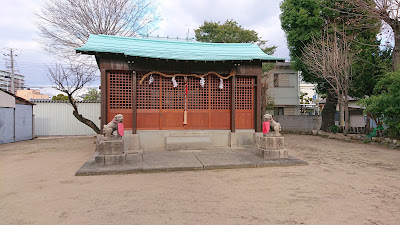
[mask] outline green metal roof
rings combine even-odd
[[[248,61],[252,60],[273,61],[284,61],[285,59],[271,56],[264,53],[256,44],[244,43],[206,43],[202,42],[167,39],[138,38],[126,37],[121,37],[105,35],[90,35],[90,36],[86,44],[80,47],[75,49],[77,52],[88,53],[98,52],[99,53],[118,53],[130,56],[153,58],[161,59],[182,60],[207,61],[234,61],[239,60]]]

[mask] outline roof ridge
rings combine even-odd
[[[137,40],[141,41],[158,42],[167,43],[165,42],[176,43],[181,43],[186,44],[184,43],[191,44],[209,45],[213,45],[217,46],[222,44],[223,45],[235,45],[240,46],[238,45],[248,46],[255,45],[257,44],[251,43],[225,43],[205,42],[200,42],[195,40],[193,41],[178,39],[180,40],[176,40],[172,38],[170,39],[160,39],[162,38],[157,39],[156,37],[141,37],[143,38],[135,37],[117,36],[101,34],[96,35],[94,34],[89,35],[92,36],[96,36],[108,38]]]

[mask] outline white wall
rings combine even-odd
[[[316,84],[307,83],[303,82],[301,82],[300,85],[300,92],[306,93],[308,94],[304,96],[308,98],[313,98],[313,95],[316,94]]]
[[[72,113],[73,111],[72,106],[66,103],[43,102],[35,102],[34,110],[35,120],[35,135],[41,136],[54,135],[94,135],[96,134],[91,128],[77,120]],[[100,128],[100,119],[99,121],[100,113],[100,103],[92,103],[78,103],[78,109],[80,114],[87,118],[91,120]]]
[[[350,115],[350,126],[353,127],[365,127],[365,116],[361,114],[362,115],[358,114],[355,114],[357,115]]]
[[[293,105],[297,106],[299,105],[299,101],[298,78],[298,72],[291,69],[287,69],[279,68],[271,71],[269,78],[269,87],[270,93],[274,98],[276,106],[277,105]],[[288,74],[289,76],[289,86],[287,87],[274,87],[274,74]]]
[[[269,72],[268,81],[268,91],[270,95],[274,98],[275,106],[278,107],[294,107],[294,115],[300,115],[299,108],[299,78],[298,71],[293,70],[289,67],[290,63],[278,63],[278,68],[274,69]],[[283,74],[288,75],[289,79],[288,86],[280,87],[274,87],[274,74]]]

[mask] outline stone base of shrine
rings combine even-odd
[[[228,130],[193,130],[175,131],[139,131],[138,134],[130,134],[126,132],[123,138],[124,142],[124,153],[119,155],[99,155],[100,151],[95,152],[91,158],[75,173],[79,176],[88,175],[152,172],[179,171],[240,168],[248,168],[282,166],[288,166],[307,165],[307,162],[288,156],[288,150],[284,148],[284,137],[271,134],[267,136],[250,130],[241,130],[233,133]],[[179,145],[170,146],[171,148],[166,147],[170,140],[180,142]],[[204,141],[215,146],[200,146]],[[190,143],[198,143],[195,145]]]
[[[236,132],[232,132],[229,130],[141,130],[137,131],[137,134],[132,134],[132,130],[126,130],[123,137],[124,143],[124,152],[128,153],[134,153],[141,150],[166,150],[167,148],[166,143],[167,137],[180,137],[184,138],[191,137],[208,137],[212,145],[206,148],[215,147],[229,147],[233,148],[247,146],[253,146],[263,142],[265,146],[271,146],[267,149],[275,149],[273,148],[283,142],[283,137],[276,137],[272,140],[263,139],[263,134],[250,129],[244,129],[242,130],[236,130]],[[103,135],[98,135],[97,139],[97,143],[101,142]],[[267,136],[272,137],[272,133]],[[100,151],[97,147],[95,151]],[[268,143],[264,143],[263,141],[268,141]]]
[[[112,165],[116,165],[125,164],[126,162],[127,154],[125,153],[118,155],[96,155],[95,157],[95,161],[97,165],[103,166]]]
[[[258,155],[263,158],[266,159],[279,159],[288,158],[288,153],[287,149],[276,150],[272,150],[260,149],[259,147],[258,151]]]
[[[251,129],[241,129],[234,132],[229,131],[231,130],[138,130],[136,134],[132,134],[130,130],[125,130],[123,138],[125,143],[124,148],[124,152],[134,152],[140,150],[166,150],[167,148],[166,143],[167,137],[180,137],[184,138],[189,137],[208,137],[212,145],[207,148],[214,147],[235,147],[248,146],[255,145],[256,141],[256,136],[262,136],[262,133],[258,133]]]

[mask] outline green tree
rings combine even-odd
[[[310,83],[317,83],[319,84],[317,88],[321,93],[328,93],[325,106],[322,112],[322,120],[321,129],[325,131],[329,131],[329,127],[334,124],[334,116],[336,112],[336,108],[337,98],[327,90],[326,92],[327,87],[324,84],[323,79],[317,77],[308,71],[301,59],[302,53],[302,49],[311,42],[312,37],[320,37],[325,20],[322,14],[322,8],[319,0],[305,0],[301,1],[291,0],[284,0],[280,7],[282,12],[280,16],[281,24],[282,28],[285,32],[293,68],[302,71],[303,80]]]
[[[308,97],[307,98],[308,93],[300,92],[300,104],[310,104],[312,102],[312,98]]]
[[[320,94],[327,94],[326,104],[322,113],[322,130],[329,131],[329,127],[334,124],[334,117],[338,100],[331,88],[321,77],[311,73],[301,59],[304,47],[311,43],[313,38],[316,40],[320,38],[322,34],[331,32],[329,24],[335,23],[344,27],[338,27],[338,30],[344,30],[349,35],[355,37],[351,42],[352,51],[356,54],[352,70],[355,75],[350,85],[349,95],[353,97],[364,96],[370,94],[373,86],[376,84],[377,77],[383,74],[385,70],[385,66],[380,62],[385,61],[386,55],[380,52],[376,36],[379,31],[379,27],[380,21],[372,17],[355,17],[354,14],[350,14],[339,10],[335,10],[335,7],[346,8],[342,5],[338,6],[335,0],[284,0],[281,4],[281,9],[282,13],[280,16],[282,27],[286,34],[289,49],[293,67],[297,70],[301,70],[303,78],[306,82],[314,83],[318,84],[317,88]]]
[[[356,54],[355,57],[355,61],[352,66],[353,70],[356,75],[352,77],[352,82],[350,83],[349,96],[360,99],[373,94],[374,88],[378,81],[386,72],[391,71],[392,65],[392,48],[379,48],[380,41],[375,39],[375,42],[371,42],[374,46],[363,45],[359,44],[354,46]]]
[[[400,137],[400,71],[386,73],[379,81],[376,85],[374,89],[374,94],[367,98],[360,101],[360,104],[365,107],[364,112],[368,114],[379,124],[379,121],[383,122],[387,127],[390,135],[396,137]]]
[[[95,88],[90,88],[87,93],[82,96],[85,102],[86,101],[100,101],[101,95],[101,94],[100,90],[99,90]]]
[[[199,28],[194,30],[195,34],[196,40],[201,42],[224,43],[254,43],[258,44],[263,51],[267,54],[271,55],[276,51],[277,46],[271,46],[267,47],[266,44],[267,41],[261,39],[256,31],[246,29],[239,25],[236,21],[232,20],[226,20],[224,24],[222,24],[219,22],[205,21]]]
[[[52,99],[52,100],[61,101],[68,101],[68,96],[66,96],[62,94],[58,94],[57,96],[53,96]]]

